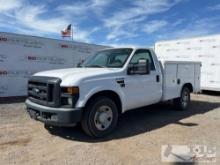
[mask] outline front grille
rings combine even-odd
[[[28,96],[30,100],[34,102],[42,105],[54,107],[58,107],[60,104],[60,86],[61,80],[57,78],[49,77],[42,77],[34,76],[32,77],[31,77],[28,83]]]
[[[49,99],[48,96],[48,89],[49,91],[47,84],[48,83],[44,83],[34,82],[30,81],[28,86],[29,96],[39,100],[48,101],[52,101],[52,99]]]

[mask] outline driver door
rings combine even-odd
[[[130,61],[130,65],[136,64],[141,60],[148,60],[150,65],[150,73],[148,74],[137,74],[127,75],[125,78],[125,88],[123,89],[126,96],[126,100],[125,109],[131,109],[148,105],[159,102],[161,98],[162,88],[161,82],[157,82],[157,75],[160,75],[159,74],[155,67],[152,56],[149,50],[145,49],[137,49],[135,53]]]

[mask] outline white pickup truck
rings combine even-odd
[[[102,50],[82,63],[80,67],[74,68],[45,71],[37,73],[30,78],[28,84],[28,97],[26,101],[27,110],[32,118],[43,122],[47,125],[70,126],[80,122],[84,131],[89,135],[95,137],[101,137],[106,135],[113,131],[117,124],[119,115],[129,110],[157,103],[164,101],[173,100],[174,104],[178,110],[186,110],[190,102],[190,92],[200,92],[200,71],[201,63],[197,62],[183,62],[171,61],[159,62],[153,50],[142,48],[115,48]]]

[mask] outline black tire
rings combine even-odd
[[[174,104],[177,110],[183,110],[181,111],[186,110],[187,110],[190,104],[190,89],[187,87],[183,87],[182,91],[181,92],[181,97],[174,99]]]
[[[53,126],[49,124],[44,123],[44,128],[48,130],[52,129],[56,126]]]
[[[87,105],[85,110],[83,114],[83,118],[81,122],[82,127],[85,133],[90,136],[95,137],[103,137],[111,133],[115,128],[117,124],[118,118],[118,110],[116,105],[114,101],[107,97],[98,97],[92,101]],[[100,121],[99,122],[100,118],[105,121]],[[106,117],[101,118],[101,115]]]

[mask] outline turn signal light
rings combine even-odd
[[[77,87],[67,87],[66,90],[67,93],[72,95],[77,94],[79,94],[79,88]]]

